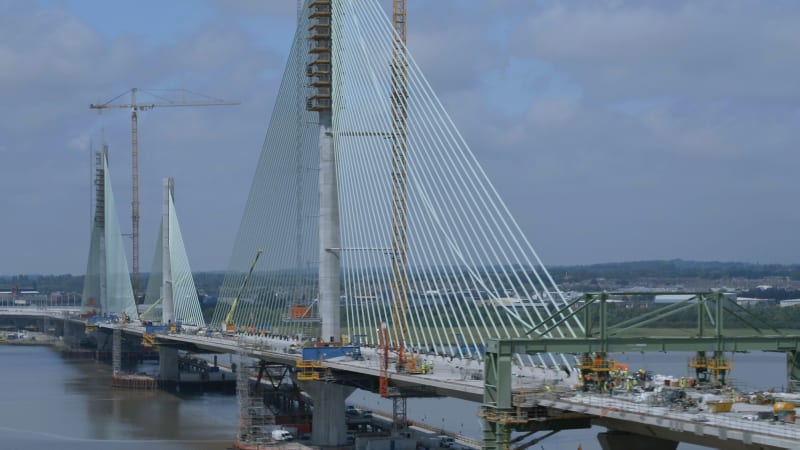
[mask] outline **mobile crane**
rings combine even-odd
[[[248,272],[245,276],[231,304],[231,307],[224,319],[222,326],[222,328],[226,335],[233,335],[236,330],[233,320],[234,314],[240,300],[240,298],[247,284],[259,258],[263,252],[263,250],[259,248]]]

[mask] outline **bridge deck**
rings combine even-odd
[[[595,416],[594,423],[616,429],[640,433],[644,429],[657,428],[660,437],[674,436],[678,440],[703,445],[719,446],[721,441],[729,442],[724,448],[758,448],[758,446],[769,448],[796,448],[800,439],[800,426],[768,421],[752,421],[744,418],[745,412],[718,413],[677,411],[664,406],[657,406],[604,396],[579,394],[531,398],[531,403],[564,411],[578,412]]]
[[[664,438],[718,447],[724,440],[726,448],[737,449],[766,448],[795,448],[800,439],[800,427],[793,424],[746,420],[742,411],[732,413],[686,412],[605,395],[576,392],[568,388],[574,380],[566,378],[564,372],[538,368],[527,367],[522,369],[515,368],[514,387],[515,405],[523,412],[525,408],[540,407],[592,416],[593,423],[611,428],[638,433],[654,434]],[[448,396],[483,403],[484,382],[480,379],[472,379],[472,375],[480,372],[481,362],[452,359],[431,356],[435,361],[435,368],[432,374],[413,375],[389,372],[394,384],[421,387],[436,395]],[[243,348],[248,357],[294,366],[300,355],[292,353],[294,341],[273,337],[246,337],[202,336],[190,334],[166,334],[157,336],[159,341],[215,353],[240,353]],[[374,348],[362,348],[363,362],[343,358],[321,361],[324,366],[336,371],[378,378],[379,374],[379,356]],[[26,309],[0,312],[5,315],[28,316],[46,316],[53,320],[79,321],[80,319],[57,312]],[[143,336],[145,327],[129,324],[110,324],[97,324],[101,328],[120,328],[126,333]],[[556,387],[551,394],[542,388],[545,384]]]

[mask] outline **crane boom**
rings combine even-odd
[[[155,302],[148,307],[144,312],[140,314],[140,317],[146,317],[148,313],[161,303],[162,299],[163,298],[158,298]]]
[[[223,331],[234,331],[235,329],[233,322],[233,317],[241,296],[255,267],[258,260],[263,252],[263,250],[259,249],[243,281],[238,290],[236,295],[231,304],[231,307],[224,320],[223,327]]]
[[[135,300],[138,304],[139,292],[139,198],[138,175],[138,111],[143,111],[153,109],[157,107],[205,106],[238,105],[238,101],[229,101],[216,99],[183,89],[163,90],[164,91],[179,92],[184,96],[188,94],[203,97],[203,101],[172,101],[161,95],[155,94],[153,90],[145,90],[141,91],[165,101],[143,103],[137,102],[137,96],[138,88],[133,88],[101,104],[90,104],[88,108],[97,110],[101,112],[107,109],[131,109],[131,148],[132,188],[131,215],[132,225],[131,229],[132,245],[132,286]],[[130,93],[130,104],[117,104],[113,102]]]
[[[199,102],[171,103],[148,103],[144,104],[140,103],[136,104],[122,104],[120,105],[116,104],[112,105],[106,104],[90,104],[90,109],[96,109],[100,110],[105,109],[135,109],[139,111],[143,111],[156,108],[157,107],[169,107],[192,106],[210,106],[233,105],[237,105],[241,102],[223,101],[217,102]]]

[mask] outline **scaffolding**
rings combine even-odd
[[[118,328],[114,328],[113,332],[112,351],[112,367],[113,375],[115,376],[121,373],[122,367],[121,363],[122,345],[122,341],[121,330]]]
[[[270,431],[265,431],[271,425],[275,425],[275,417],[264,403],[261,395],[254,395],[250,385],[251,369],[243,342],[239,342],[239,361],[237,369],[237,381],[236,386],[239,409],[237,436],[237,443],[256,447],[270,443]]]

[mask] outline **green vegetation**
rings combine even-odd
[[[752,289],[738,291],[738,297],[751,297],[776,300],[800,298],[800,274],[800,265],[766,265],[743,263],[701,262],[670,260],[597,264],[593,265],[551,267],[551,273],[562,288],[583,291],[598,291],[603,289],[598,283],[609,282],[617,286],[649,286],[680,285],[685,279],[702,280],[701,286],[718,287],[733,279],[753,281],[738,284],[748,286]],[[9,289],[13,284],[22,289],[35,289],[45,294],[56,292],[81,294],[84,276],[64,275],[31,275],[0,276],[0,289]],[[762,326],[766,323],[777,328],[793,330],[800,328],[800,307],[782,308],[773,305],[747,308],[758,319],[748,319]],[[503,312],[472,305],[469,312],[439,310],[437,314],[430,316],[439,318],[442,323],[450,323],[445,319],[452,319],[467,329],[481,325],[470,318],[479,317],[481,322],[496,323],[508,319]],[[692,334],[696,326],[696,311],[691,309],[648,325],[647,333],[656,333],[655,329],[689,330]],[[614,324],[663,306],[650,303],[644,299],[641,303],[615,304],[609,305],[609,324]],[[203,272],[195,274],[195,283],[202,299],[218,297],[224,278],[224,272]],[[725,329],[746,328],[746,324],[736,317],[725,317]],[[306,280],[287,279],[286,286],[304,286],[312,281],[311,277]],[[202,306],[206,317],[210,318],[214,308],[214,301],[205,301]],[[288,288],[274,294],[290,298],[295,294]],[[756,289],[759,284],[790,286],[782,288]],[[143,274],[143,286],[147,281],[147,275]],[[709,321],[707,328],[712,328]]]
[[[608,278],[632,283],[644,279],[661,278],[659,279],[696,278],[710,280],[735,278],[756,279],[768,277],[787,277],[793,280],[800,280],[800,265],[759,264],[727,262],[708,262],[686,261],[678,259],[668,260],[609,263],[575,266],[553,266],[550,270],[557,282],[583,280],[589,280],[597,278]]]

